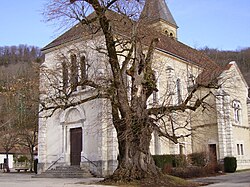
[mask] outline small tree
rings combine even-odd
[[[23,73],[22,78],[19,82],[20,86],[21,86],[19,90],[17,90],[18,104],[19,109],[18,114],[18,124],[17,126],[20,138],[20,140],[19,144],[23,147],[28,149],[30,156],[30,170],[33,171],[32,167],[34,160],[34,151],[37,144],[38,121],[38,99],[39,91],[38,93],[39,79],[39,73],[38,69],[37,64],[32,64],[32,66],[27,70]]]
[[[30,166],[32,171],[32,166],[34,154],[34,148],[37,144],[37,140],[38,106],[38,88],[39,74],[37,70],[37,64],[31,63],[27,63],[27,67],[23,68],[18,66],[14,66],[6,67],[3,73],[0,78],[0,93],[2,105],[1,110],[2,113],[0,115],[2,120],[2,124],[4,128],[0,130],[4,131],[2,138],[5,143],[5,150],[8,151],[15,147],[19,147],[21,151],[23,151],[28,148],[30,155]]]
[[[9,171],[10,173],[9,164],[9,153],[12,149],[16,147],[19,141],[18,133],[16,130],[16,121],[15,114],[13,110],[13,106],[15,103],[14,98],[10,95],[5,95],[4,100],[4,101],[1,108],[0,109],[1,120],[0,123],[0,132],[1,136],[0,137],[1,147],[5,150],[6,156],[6,160],[5,167],[8,173]]]

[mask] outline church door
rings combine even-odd
[[[217,144],[209,144],[209,157],[211,161],[217,161],[216,145]]]
[[[80,165],[81,159],[82,143],[82,128],[73,128],[75,129],[70,129],[70,148],[71,146],[70,153],[70,159],[71,165]]]

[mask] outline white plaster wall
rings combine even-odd
[[[247,165],[249,169],[250,167],[250,141],[249,130],[248,128],[244,128],[236,126],[235,125],[233,129],[234,135],[234,155],[237,159],[238,166],[237,169],[245,169]],[[242,155],[238,155],[237,150],[237,144],[243,144],[243,150],[244,154]]]
[[[230,111],[231,120],[233,125],[238,125],[248,127],[248,113],[247,104],[248,88],[241,73],[240,73],[238,68],[235,62],[232,62],[230,68],[221,75],[221,77],[222,77],[220,81],[222,84],[222,89],[230,95],[230,103],[234,100],[240,101],[241,105],[241,118],[240,123],[236,123],[234,119],[234,113],[233,108],[231,107],[231,112]],[[232,103],[231,104],[232,107],[232,105]]]
[[[13,155],[11,154],[8,155],[9,164],[9,168],[13,168],[13,164],[14,160],[13,159]],[[0,154],[0,163],[4,163],[4,159],[6,158],[6,155],[4,154]]]
[[[57,160],[58,158],[63,157],[59,162],[66,162],[66,164],[70,164],[70,139],[69,141],[70,128],[83,127],[83,148],[82,155],[92,161],[103,160],[100,145],[100,138],[102,135],[101,127],[102,123],[100,119],[100,110],[101,112],[100,102],[97,100],[79,106],[85,112],[86,116],[84,116],[87,120],[79,122],[73,114],[70,116],[69,123],[60,119],[64,112],[62,111],[54,113],[51,117],[40,119],[39,126],[39,162],[46,163],[51,163]],[[50,49],[45,52],[45,62],[41,65],[48,70],[55,70],[51,76],[54,83],[56,83],[62,80],[61,64],[63,60],[69,60],[72,53],[76,54],[79,59],[81,55],[85,55],[88,66],[88,79],[95,81],[99,81],[91,77],[96,77],[96,73],[106,73],[102,71],[105,66],[103,59],[103,55],[98,54],[93,48],[98,45],[102,45],[102,37],[95,42],[88,40],[84,42],[80,42],[73,43],[67,46],[61,46],[58,48],[50,50]],[[46,79],[47,71],[42,71],[41,76],[41,82],[40,86],[41,94],[40,98],[42,100],[48,96],[56,94],[50,87],[50,81]],[[71,99],[75,101],[91,96],[93,92],[89,87],[83,90],[79,89]],[[49,113],[44,112],[39,116],[47,117]],[[53,76],[57,78],[55,80]],[[81,161],[84,161],[83,157]],[[47,167],[51,164],[47,164]]]
[[[60,123],[59,114],[61,113],[57,113],[47,120],[47,138],[46,153],[47,151],[46,159],[48,163],[50,163],[54,162],[62,156],[62,127]]]
[[[180,79],[181,93],[183,99],[185,99],[188,93],[187,86],[188,88],[188,78],[191,73],[194,77],[197,77],[200,70],[199,70],[197,66],[192,65],[181,60],[170,56],[162,52],[156,51],[154,55],[154,59],[153,68],[157,73],[158,77],[159,93],[158,91],[159,99],[159,103],[161,103],[165,101],[166,103],[172,103],[168,100],[172,99],[174,104],[177,103],[177,98],[176,81],[178,78]],[[169,80],[167,69],[170,67],[173,69],[172,74],[172,80]],[[174,92],[175,94],[173,97],[167,96],[169,92]],[[169,81],[173,81],[173,88],[169,86]]]
[[[82,105],[81,107],[83,107],[86,112],[86,120],[84,124],[84,130],[83,128],[84,138],[84,148],[83,155],[92,161],[97,161],[102,160],[102,157],[100,143],[100,139],[102,135],[102,131],[101,112],[101,108],[102,110],[101,104],[101,100],[96,100],[89,102]]]
[[[162,103],[169,105],[174,105],[178,103],[177,88],[176,81],[180,78],[180,92],[183,101],[188,96],[189,76],[192,75],[195,77],[197,77],[200,70],[197,66],[188,63],[159,51],[154,52],[154,59],[153,68],[156,73],[158,93],[157,94],[157,103],[153,103],[153,95],[149,99],[149,108],[152,106],[162,105]],[[153,133],[150,148],[151,154],[179,154],[179,144],[175,144],[171,142],[165,138],[157,138]],[[191,122],[192,120],[189,111],[177,113],[172,115],[176,122],[175,127],[184,125],[187,121]],[[192,152],[191,136],[179,141],[184,145],[184,151],[187,155]],[[185,135],[190,132],[183,129],[175,131],[176,135]],[[172,131],[170,124],[169,123],[167,129],[171,135]],[[168,117],[166,117],[164,122],[168,123]],[[170,67],[172,70],[170,75],[168,71]],[[191,127],[189,123],[187,127]]]
[[[208,152],[208,145],[211,144],[216,144],[217,150],[217,157],[219,158],[220,156],[218,151],[220,144],[219,146],[218,137],[218,131],[217,126],[216,124],[212,124],[210,125],[202,126],[195,129],[192,135],[192,152]]]
[[[230,154],[228,152],[226,156],[236,156],[238,165],[237,170],[243,169],[250,168],[250,131],[248,121],[247,97],[248,95],[248,88],[244,79],[235,62],[231,62],[228,69],[222,73],[220,83],[222,83],[222,90],[228,94],[230,99],[228,100],[229,104],[228,108],[229,110],[228,116],[225,116],[233,126],[232,131],[232,141],[231,139],[232,145],[232,150]],[[234,116],[233,101],[240,101],[241,106],[240,115],[240,122],[235,121]],[[244,155],[238,155],[237,150],[237,144],[243,144],[244,150]],[[225,144],[225,149],[230,145]],[[224,126],[225,130],[230,127]]]

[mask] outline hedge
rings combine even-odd
[[[153,155],[153,158],[155,162],[156,166],[162,169],[167,165],[173,167],[185,167],[187,164],[186,156],[184,155]]]
[[[192,153],[188,155],[188,157],[190,160],[192,165],[194,166],[198,166],[202,167],[206,165],[206,153],[204,152],[201,152],[197,153]]]
[[[224,171],[227,172],[232,173],[236,171],[237,165],[237,161],[235,157],[225,157],[224,160]]]

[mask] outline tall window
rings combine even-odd
[[[185,149],[184,144],[179,144],[179,154],[182,155],[184,154],[184,147]]]
[[[241,121],[241,105],[239,101],[235,100],[233,102],[233,107],[232,105],[234,112],[234,120],[236,123],[240,123]]]
[[[177,100],[178,104],[181,104],[182,100],[181,89],[181,82],[179,78],[178,78],[176,82],[177,92]]]
[[[71,66],[70,71],[71,72],[70,79],[71,87],[72,91],[76,91],[78,82],[78,73],[77,60],[77,56],[74,54],[73,53],[70,57],[71,62]]]
[[[81,81],[85,81],[87,78],[86,62],[86,60],[85,55],[84,57],[83,55],[80,59],[80,67],[81,77]]]
[[[81,56],[79,60],[75,54],[71,54],[70,57],[70,63],[68,63],[65,61],[62,62],[62,74],[63,90],[66,91],[66,89],[70,87],[71,91],[76,91],[78,86],[82,85],[83,87],[81,88],[84,88],[84,83],[87,78],[87,65],[85,56]]]
[[[174,95],[175,93],[175,84],[174,73],[174,69],[170,66],[168,66],[166,70],[167,86],[167,90],[169,94],[170,95]]]
[[[158,91],[153,91],[153,104],[157,104],[158,102]],[[158,83],[159,85],[158,80],[158,72],[154,71],[154,78],[156,82],[156,87],[160,87],[159,86]]]
[[[188,86],[187,84],[188,88],[188,91],[191,92],[194,86],[195,82],[195,78],[193,74],[190,74],[188,77]]]
[[[237,154],[240,155],[244,155],[244,151],[243,144],[237,144]]]
[[[68,76],[68,69],[67,64],[64,60],[62,63],[62,71],[63,85],[63,90],[66,91],[66,89],[68,86],[69,76],[68,78],[69,74]]]

